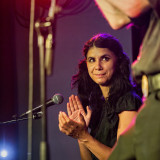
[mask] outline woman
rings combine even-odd
[[[127,127],[137,112],[136,112],[141,104],[141,99],[136,95],[134,91],[134,87],[130,80],[130,75],[129,60],[127,56],[123,51],[122,47],[117,39],[112,36],[108,34],[98,34],[85,43],[83,52],[85,57],[79,64],[79,71],[77,75],[73,76],[73,87],[78,86],[78,96],[72,95],[69,99],[69,103],[67,103],[67,109],[69,117],[63,112],[59,112],[59,127],[60,131],[74,138],[78,139],[80,150],[82,160],[94,160],[98,159],[102,160],[107,158],[109,155],[113,146],[117,140],[119,136]],[[89,133],[88,128],[91,128]]]

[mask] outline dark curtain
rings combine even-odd
[[[0,3],[0,122],[6,122],[7,121],[11,120],[13,115],[16,113],[16,77],[15,62],[15,58],[14,37],[14,24],[13,18],[14,20],[13,11],[13,0],[9,0],[5,1],[1,0]],[[5,148],[9,150],[9,155],[11,156],[7,157],[11,160],[16,160],[17,150],[16,152],[17,144],[17,128],[16,124],[12,123],[3,124],[1,123],[0,126],[0,149],[1,149]]]

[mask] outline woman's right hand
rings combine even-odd
[[[80,111],[81,115],[83,115],[86,125],[86,127],[88,127],[91,117],[92,112],[90,108],[89,107],[89,106],[86,107],[87,111],[87,114],[86,114],[80,101],[78,97],[79,96],[71,95],[69,98],[69,102],[67,104],[67,110],[69,118],[75,121],[80,122],[78,114]]]
[[[83,116],[82,116],[80,112],[78,114],[79,119],[78,117],[79,122],[73,120],[69,118],[65,112],[59,112],[59,127],[60,131],[67,135],[72,137],[81,141],[85,141],[86,140],[86,136],[90,133],[88,133],[86,123]]]

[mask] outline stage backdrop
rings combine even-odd
[[[68,101],[68,97],[72,94],[76,94],[76,90],[71,90],[71,76],[76,73],[78,64],[82,56],[82,49],[84,44],[89,38],[98,33],[109,33],[118,38],[124,48],[124,50],[132,60],[131,29],[124,29],[117,31],[112,30],[98,9],[93,0],[82,12],[69,14],[65,14],[56,17],[56,20],[53,25],[53,37],[55,41],[55,48],[53,54],[53,60],[52,74],[46,77],[46,99],[51,98],[56,93],[62,94],[64,98],[64,102],[61,104],[52,106],[47,109],[47,134],[50,160],[80,160],[79,148],[76,140],[69,137],[60,132],[58,126],[58,115],[59,111],[66,111],[66,104]],[[5,120],[10,119],[12,114],[21,114],[28,110],[28,67],[29,59],[28,61],[29,53],[28,45],[29,33],[29,9],[30,5],[25,1],[19,0],[13,1],[9,0],[5,8],[1,5],[1,9],[3,12],[2,16],[4,20],[1,32],[3,36],[1,37],[3,48],[11,48],[6,50],[3,49],[1,53],[1,57],[5,57],[8,52],[8,58],[3,59],[6,61],[11,61],[11,63],[6,62],[0,63],[3,64],[1,77],[5,79],[1,84],[1,86],[5,91],[4,81],[7,84],[12,85],[7,89],[8,96],[3,97],[3,92],[1,95],[1,99],[6,100],[1,106],[1,110],[6,110],[2,113],[1,111],[0,115],[6,115]],[[17,123],[7,125],[8,128],[15,128],[9,136],[13,135],[15,141],[16,151],[15,149],[17,155],[16,160],[27,160],[27,121],[22,121]],[[37,45],[37,36],[35,31],[34,34],[34,107],[40,105],[40,100],[39,96],[40,92],[39,71],[39,53]],[[33,120],[33,160],[39,160],[39,147],[41,139],[41,119],[37,120]],[[9,45],[7,40],[4,42],[4,37],[9,40]],[[1,126],[1,131],[4,130],[5,126]],[[4,69],[10,68],[9,73]],[[6,12],[11,14],[6,17]],[[38,18],[39,14],[35,14],[36,18]],[[9,138],[4,140],[8,143]],[[10,104],[4,103],[8,100]],[[3,133],[8,136],[5,130]],[[44,12],[47,13],[47,8]]]

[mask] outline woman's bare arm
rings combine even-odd
[[[99,8],[110,25],[114,30],[119,29],[125,26],[131,22],[130,18],[128,17],[134,18],[138,16],[142,13],[146,11],[150,8],[151,8],[150,4],[149,4],[148,0],[95,0],[95,1],[99,7]]]

